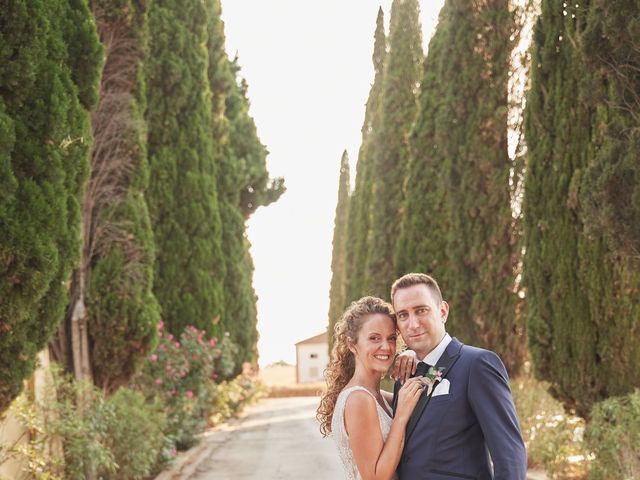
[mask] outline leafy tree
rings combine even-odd
[[[257,320],[256,297],[252,284],[253,264],[249,251],[249,244],[246,234],[246,219],[260,206],[276,201],[284,191],[283,179],[269,180],[266,164],[267,151],[258,138],[255,123],[248,112],[249,106],[246,81],[239,78],[237,60],[230,61],[225,51],[224,25],[221,18],[221,8],[219,0],[208,0],[208,46],[209,58],[208,77],[212,98],[212,135],[219,164],[217,177],[218,197],[222,222],[222,246],[226,272],[223,283],[224,313],[214,332],[218,335],[229,334],[233,342],[239,346],[236,357],[236,374],[244,361],[255,362],[257,358]]]
[[[111,392],[129,380],[154,344],[159,318],[159,306],[152,293],[153,267],[155,252],[145,194],[149,176],[143,115],[145,107],[143,66],[147,52],[147,9],[145,4],[130,1],[96,0],[91,5],[106,54],[101,80],[99,105],[92,116],[93,146],[90,178],[83,200],[83,246],[81,260],[74,273],[71,285],[71,300],[65,321],[60,327],[58,341],[53,343],[54,355],[72,370],[86,370],[102,391]],[[73,337],[82,337],[88,352],[74,347]],[[77,332],[81,323],[85,327]]]
[[[335,323],[339,320],[342,312],[348,302],[346,295],[346,283],[345,279],[346,269],[347,224],[349,213],[349,198],[350,182],[349,159],[346,149],[341,158],[337,205],[334,224],[332,258],[332,275],[330,291],[329,324],[329,347],[331,352],[333,340],[333,331]]]
[[[640,77],[637,72],[640,67],[640,10],[636,1],[611,1],[593,0],[589,9],[586,28],[581,37],[580,50],[591,74],[583,77],[581,99],[595,111],[593,126],[594,140],[597,146],[585,171],[582,188],[582,199],[585,204],[584,214],[586,225],[591,232],[604,235],[608,239],[610,246],[624,256],[640,257],[640,173],[638,166],[637,153],[640,149],[640,132],[636,127],[640,119]]]
[[[189,324],[211,333],[215,323],[223,316],[225,262],[222,247],[222,227],[216,178],[220,170],[211,133],[212,119],[212,98],[207,75],[209,58],[206,47],[208,38],[207,25],[209,11],[201,0],[159,0],[152,3],[149,12],[150,49],[147,70],[148,107],[147,112],[150,179],[147,198],[157,250],[154,283],[154,293],[162,308],[162,316],[169,330],[176,336]]]
[[[418,91],[423,58],[421,28],[419,20],[419,6],[417,0],[395,0],[392,5],[389,38],[389,51],[385,61],[385,66],[380,104],[380,129],[377,136],[372,169],[376,176],[370,190],[371,199],[370,208],[370,242],[368,248],[367,275],[370,281],[369,293],[388,299],[389,287],[395,278],[393,261],[396,239],[399,233],[404,198],[403,185],[407,170],[409,155],[407,138],[417,111],[416,95]]]
[[[619,232],[596,233],[589,224],[593,219],[587,199],[603,198],[603,184],[591,181],[598,170],[605,171],[627,161],[623,156],[614,161],[600,145],[611,144],[607,132],[617,132],[625,113],[616,111],[615,103],[618,99],[615,81],[607,91],[598,91],[606,101],[595,106],[588,100],[590,93],[586,87],[602,80],[603,71],[584,61],[582,48],[587,49],[595,31],[609,23],[596,18],[604,3],[597,2],[565,7],[558,1],[543,1],[542,12],[535,29],[531,87],[526,120],[526,133],[529,150],[524,203],[526,251],[524,267],[529,314],[528,325],[529,342],[537,376],[551,382],[553,394],[583,416],[587,416],[593,404],[607,397],[625,394],[640,383],[637,365],[640,360],[640,348],[629,333],[637,328],[640,306],[640,274],[637,258],[629,258],[612,249],[608,236],[615,239]],[[607,60],[612,70],[628,63],[613,55]],[[628,2],[616,2],[611,8],[620,8],[629,15],[638,9],[625,10]],[[603,129],[603,119],[611,119],[611,130]],[[597,190],[592,194],[583,190],[586,185]],[[611,48],[605,45],[595,56]],[[615,50],[627,48],[615,43]]]
[[[472,5],[460,0],[450,0],[443,6],[437,31],[430,45],[420,99],[420,110],[412,136],[413,157],[407,181],[407,197],[402,234],[396,253],[399,274],[414,270],[431,272],[440,279],[444,294],[451,304],[450,329],[464,341],[498,351],[510,372],[517,371],[525,354],[524,320],[518,313],[515,280],[519,257],[518,233],[511,209],[510,173],[513,167],[508,154],[507,129],[509,59],[512,47],[509,39],[514,32],[515,23],[506,0],[497,0]]]
[[[346,301],[358,299],[368,293],[370,278],[367,274],[366,265],[368,254],[370,219],[371,190],[376,176],[372,166],[377,146],[378,133],[381,127],[380,118],[380,106],[382,93],[384,65],[386,54],[386,40],[384,28],[383,8],[379,8],[374,37],[373,65],[375,74],[367,102],[364,123],[362,127],[362,141],[359,151],[356,168],[357,172],[354,190],[349,201],[348,223],[347,227],[349,240],[346,245],[345,286]]]
[[[0,411],[4,410],[21,389],[23,382],[34,370],[36,355],[46,344],[64,314],[70,273],[80,251],[80,199],[88,169],[88,155],[92,146],[88,112],[95,105],[102,53],[91,13],[84,0],[65,1],[53,0],[45,2],[44,1],[3,2],[0,15],[0,299]]]

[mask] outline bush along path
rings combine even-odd
[[[143,479],[160,472],[175,460],[180,450],[187,450],[199,442],[201,434],[209,427],[220,423],[238,414],[249,403],[258,398],[262,390],[258,381],[247,369],[235,378],[229,378],[235,367],[233,359],[236,347],[227,337],[206,339],[204,331],[189,325],[178,339],[166,331],[161,322],[158,334],[159,344],[145,361],[140,372],[131,383],[110,396],[90,383],[76,381],[57,367],[53,368],[53,381],[45,395],[45,400],[36,404],[24,395],[12,405],[11,411],[29,432],[38,432],[26,445],[18,445],[0,451],[0,464],[7,458],[24,458],[28,475],[52,480],[96,478],[109,479]],[[77,415],[76,400],[80,394],[87,399],[83,416]],[[48,448],[51,444],[64,445],[64,450]]]

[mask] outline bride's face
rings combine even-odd
[[[362,364],[366,369],[384,373],[389,369],[394,359],[396,351],[396,343],[397,337],[395,324],[391,318],[384,314],[372,314],[367,316],[364,320],[359,332],[357,342],[352,348],[358,362]]]

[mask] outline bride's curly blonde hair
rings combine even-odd
[[[366,316],[373,314],[385,314],[395,323],[395,318],[390,304],[379,298],[371,296],[367,296],[351,303],[335,326],[334,331],[334,343],[329,364],[325,372],[325,378],[327,385],[327,391],[322,395],[316,417],[320,423],[320,432],[326,437],[331,431],[331,424],[336,401],[339,394],[354,374],[355,366],[355,356],[349,349],[349,342],[356,344],[358,335]]]

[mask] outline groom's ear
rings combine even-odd
[[[448,317],[449,310],[449,306],[447,302],[443,300],[441,303],[441,308],[440,312],[443,319],[443,322],[446,322]]]

